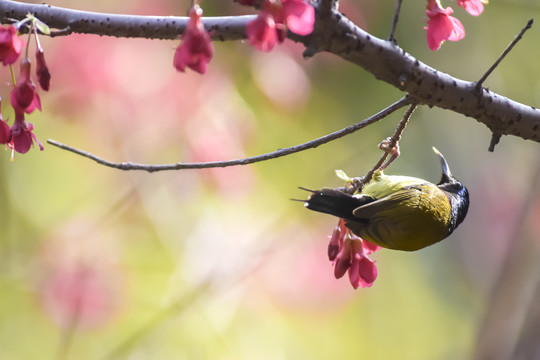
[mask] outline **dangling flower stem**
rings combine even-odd
[[[25,55],[25,56],[28,60],[29,56],[29,48],[32,34],[35,30],[34,26],[34,22],[32,21],[30,21],[30,29],[28,35],[28,40],[26,44]]]
[[[16,78],[14,73],[13,66],[11,65],[9,65],[12,81],[13,86],[17,85],[16,84]]]

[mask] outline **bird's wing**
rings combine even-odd
[[[361,221],[365,219],[370,219],[374,216],[382,217],[386,216],[390,216],[394,218],[401,216],[407,216],[408,210],[406,209],[417,206],[420,199],[421,191],[420,187],[412,186],[404,190],[401,190],[377,200],[360,206],[352,211],[355,218]]]

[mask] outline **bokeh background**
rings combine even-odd
[[[373,255],[380,274],[372,288],[354,290],[346,278],[336,280],[326,254],[327,241],[337,219],[306,211],[301,204],[288,200],[307,196],[298,187],[342,186],[333,170],[339,169],[361,177],[379,159],[378,142],[391,135],[404,110],[357,133],[310,151],[243,167],[149,173],[116,171],[48,145],[42,153],[36,148],[12,161],[8,149],[0,157],[0,359],[427,359],[539,359],[540,245],[539,143],[504,136],[493,154],[487,151],[491,132],[482,124],[449,111],[419,107],[401,141],[402,155],[386,172],[439,180],[440,164],[430,147],[435,146],[446,155],[454,174],[468,186],[472,198],[468,218],[448,240],[415,253],[382,250]],[[304,61],[301,46],[289,41],[264,54],[241,42],[215,43],[215,56],[206,75],[176,73],[171,62],[177,42],[76,35],[56,39],[42,38],[52,78],[50,93],[41,93],[43,112],[29,116],[39,140],[54,139],[113,161],[129,161],[152,164],[220,160],[250,156],[298,144],[358,122],[400,98],[403,94],[357,67],[327,53]],[[478,79],[531,17],[540,15],[538,0],[492,1],[478,19],[448,1],[467,30],[465,39],[432,53],[425,42],[424,1],[405,2],[396,35],[400,46],[427,64],[464,80]],[[534,107],[540,107],[540,30],[535,25],[485,83],[492,90]],[[92,11],[155,15],[184,15],[189,1],[52,1],[48,4]],[[387,38],[395,6],[394,1],[342,1],[341,9],[360,26],[378,37]],[[234,3],[202,1],[207,16],[243,14],[253,12]],[[0,73],[3,118],[14,118],[8,103],[10,74],[6,67]]]

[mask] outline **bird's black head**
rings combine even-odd
[[[469,205],[469,194],[467,189],[462,183],[458,181],[454,178],[450,178],[451,181],[438,185],[439,188],[445,193],[449,200],[451,205],[451,216],[450,223],[449,234],[453,232],[458,225],[462,223],[466,216],[468,211]]]
[[[448,164],[442,154],[434,148],[435,153],[440,157],[443,172],[440,181],[437,185],[447,196],[451,205],[451,214],[449,234],[453,232],[458,225],[463,222],[467,214],[469,205],[469,194],[467,188],[462,183],[452,176]]]

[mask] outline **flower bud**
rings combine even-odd
[[[51,76],[44,58],[44,53],[42,49],[36,49],[36,74],[41,88],[45,91],[49,90]]]

